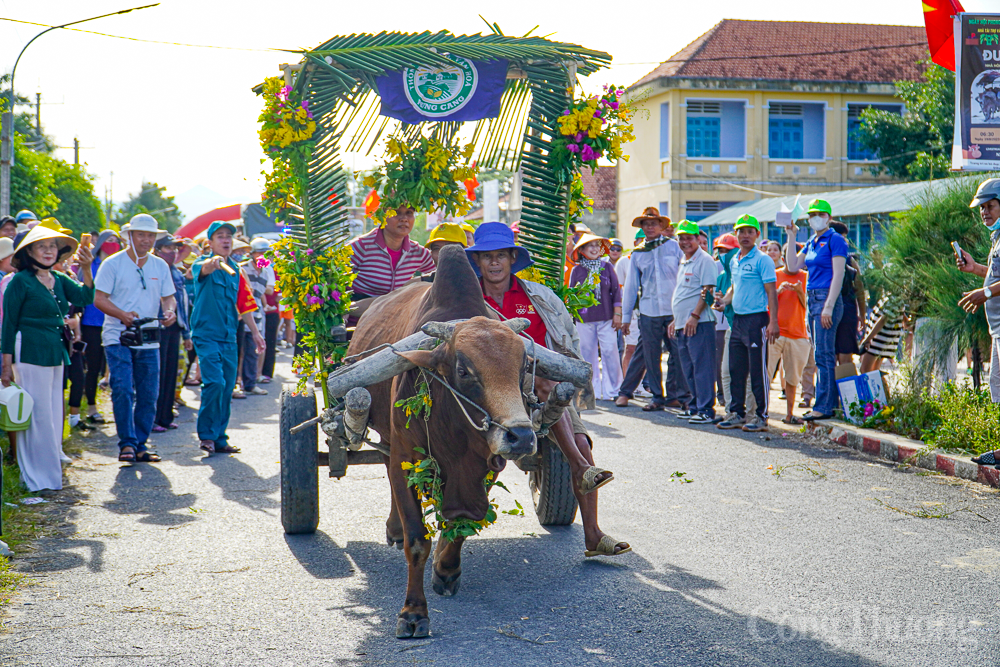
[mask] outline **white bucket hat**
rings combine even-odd
[[[134,231],[147,232],[157,233],[157,238],[161,238],[167,234],[167,230],[159,229],[157,220],[153,216],[143,213],[132,217],[129,222],[120,229],[122,234]]]
[[[0,237],[0,261],[14,254],[14,244],[12,239],[5,237]]]
[[[271,243],[268,239],[261,237],[256,238],[252,239],[250,246],[252,252],[265,252],[270,249]]]

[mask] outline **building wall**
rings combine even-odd
[[[618,235],[627,234],[633,220],[646,206],[655,206],[676,221],[687,217],[687,202],[737,202],[778,195],[811,193],[893,183],[892,178],[871,175],[872,161],[848,160],[848,104],[880,104],[901,105],[891,84],[799,84],[792,82],[750,82],[742,81],[720,82],[660,80],[646,87],[650,94],[639,106],[634,122],[636,140],[624,147],[631,161],[619,163],[618,215]],[[745,133],[744,154],[737,157],[696,157],[688,154],[687,107],[693,101],[696,108],[705,108],[704,102],[719,103],[724,112],[720,122],[719,155],[738,154],[733,145],[740,142],[738,122],[732,112],[743,106]],[[802,104],[802,158],[780,158],[769,156],[771,106]],[[669,128],[669,136],[664,138],[661,128]]]

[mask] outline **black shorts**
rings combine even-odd
[[[849,354],[856,355],[860,354],[857,331],[859,322],[857,312],[857,305],[853,302],[847,305],[846,301],[843,315],[837,329],[835,341],[835,350],[836,354]]]

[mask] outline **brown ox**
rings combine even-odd
[[[491,427],[485,434],[473,428],[448,390],[435,380],[429,383],[433,406],[425,429],[424,419],[412,419],[407,429],[407,418],[395,402],[414,396],[419,370],[409,370],[393,378],[367,387],[372,397],[371,426],[391,448],[387,463],[393,502],[386,528],[388,544],[401,544],[408,562],[407,594],[397,624],[396,637],[425,637],[430,631],[423,583],[425,563],[431,552],[420,505],[413,489],[408,488],[401,464],[425,458],[413,449],[418,446],[433,455],[440,467],[443,484],[443,514],[446,519],[465,518],[482,521],[490,507],[483,481],[490,469],[498,473],[508,460],[535,453],[536,441],[521,389],[526,367],[525,345],[521,338],[485,304],[480,286],[462,247],[444,247],[433,284],[413,283],[374,301],[359,321],[347,354],[351,355],[402,339],[417,332],[428,322],[469,321],[435,328],[443,342],[434,349],[400,353],[416,366],[435,370],[455,388],[488,412],[491,419],[506,428]],[[439,595],[453,596],[460,587],[462,538],[450,543],[440,539],[433,562],[433,588]],[[467,407],[472,418],[481,423],[482,413]]]

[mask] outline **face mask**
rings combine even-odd
[[[987,229],[993,232],[1000,230],[1000,220],[999,220],[990,226],[987,226]]]
[[[169,264],[171,265],[175,263],[176,255],[174,251],[166,251],[160,250],[160,257]]]
[[[823,217],[819,216],[810,216],[808,219],[809,224],[813,231],[818,232],[828,227],[828,223]]]

